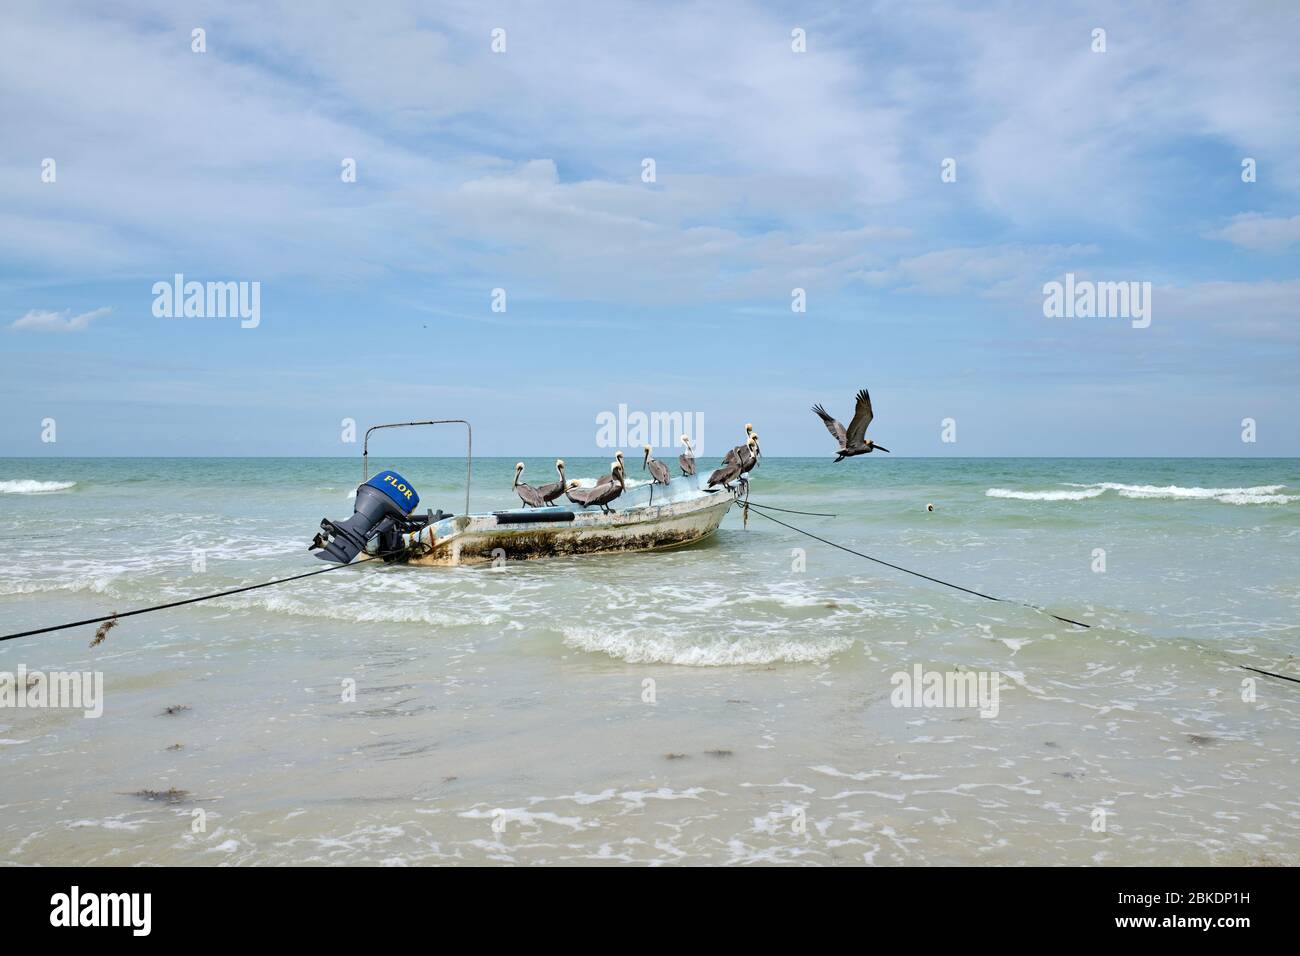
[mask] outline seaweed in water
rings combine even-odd
[[[163,711],[161,715],[171,716],[191,710],[188,705],[170,705]]]
[[[134,792],[128,795],[151,801],[165,801],[171,803],[180,802],[189,796],[189,791],[173,788],[161,791],[146,788]]]
[[[116,612],[113,612],[113,616],[108,620],[101,623],[89,645],[92,648],[103,642],[107,636],[108,632],[119,623],[117,619]]]

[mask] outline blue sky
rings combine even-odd
[[[9,3],[0,42],[0,437],[5,455],[349,455],[339,422],[470,417],[483,455],[596,455],[596,415],[619,408],[703,415],[708,452],[723,450],[753,421],[769,455],[833,454],[812,402],[848,419],[855,389],[872,389],[878,442],[907,455],[1298,455],[1300,366],[1300,6],[1271,3],[709,5],[657,4],[179,4],[147,1],[130,5]],[[1042,286],[1069,273],[1094,281],[1151,282],[1152,325],[1138,330],[1124,318],[1045,318]],[[261,321],[154,317],[152,285],[178,273],[191,280],[260,282]],[[401,448],[455,453],[450,437]],[[807,312],[791,312],[791,289],[806,289]],[[41,442],[43,419],[57,421],[57,443]],[[1245,417],[1257,421],[1257,442],[1240,442]],[[941,442],[943,419],[957,420],[957,442]],[[956,159],[957,181],[941,182],[941,162]],[[506,289],[507,312],[491,311],[494,288]],[[343,159],[356,159],[357,182],[342,182]],[[1257,181],[1241,181],[1244,157],[1256,160]],[[193,29],[206,30],[206,53],[192,52]],[[493,29],[505,29],[506,52],[491,51]],[[806,53],[791,50],[793,29],[806,31]],[[42,182],[44,159],[56,160],[56,181]],[[1106,30],[1106,52],[1094,52],[1093,29]],[[643,159],[655,160],[655,182],[642,181]]]

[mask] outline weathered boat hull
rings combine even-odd
[[[418,536],[410,564],[443,566],[507,560],[525,560],[583,554],[659,550],[685,546],[713,534],[735,499],[725,492],[710,494],[701,491],[698,476],[676,478],[669,486],[654,486],[640,485],[630,489],[613,503],[614,513],[605,514],[597,508],[585,510],[567,504],[562,510],[573,513],[571,520],[528,520],[528,512],[512,511],[504,522],[495,515],[462,515],[439,522]]]

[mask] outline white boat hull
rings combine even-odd
[[[495,514],[459,516],[440,521],[415,538],[410,564],[444,566],[507,560],[524,560],[581,554],[656,550],[685,546],[713,534],[733,502],[732,495],[724,491],[709,494],[701,489],[699,476],[675,478],[667,487],[642,484],[630,488],[610,505],[614,513],[605,515],[599,508],[584,509],[566,502],[561,507],[573,513],[572,521],[527,521],[527,512],[510,512],[511,523],[502,523]]]

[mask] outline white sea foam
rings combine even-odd
[[[629,663],[652,663],[707,667],[784,663],[810,663],[821,662],[852,647],[855,639],[849,636],[822,637],[815,641],[804,641],[782,638],[743,636],[733,641],[671,636],[637,629],[613,631],[566,627],[564,631],[564,644],[579,650],[605,654]]]
[[[1238,488],[1211,488],[1170,486],[1134,485],[1115,483],[1102,483],[1099,487],[1117,492],[1121,497],[1136,498],[1176,499],[1212,499],[1236,504],[1281,503],[1297,500],[1300,496],[1278,494],[1285,486],[1281,484]]]
[[[1237,505],[1260,504],[1284,504],[1300,500],[1300,495],[1279,494],[1285,486],[1280,484],[1248,487],[1219,488],[1143,485],[1107,482],[1088,485],[1071,485],[1072,490],[1020,491],[992,487],[986,491],[986,497],[1022,500],[1049,501],[1074,501],[1096,498],[1111,490],[1121,497],[1136,499],[1198,500],[1210,500]]]
[[[72,488],[76,485],[76,481],[42,481],[27,479],[0,481],[0,494],[40,494],[64,491]]]
[[[380,597],[359,602],[331,602],[329,606],[329,618],[358,623],[426,624],[443,627],[485,626],[502,626],[503,617],[488,610],[481,613],[462,611],[434,602],[408,603],[393,603]],[[284,594],[263,592],[256,596],[216,600],[210,603],[215,607],[234,610],[256,610],[302,617],[320,617],[322,613],[320,601],[312,598],[303,599]]]
[[[986,497],[1022,500],[1051,501],[1060,501],[1064,500],[1075,501],[1098,497],[1104,493],[1104,489],[1095,488],[1073,491],[1060,490],[1038,491],[1018,491],[1000,488],[991,488],[986,491]]]

